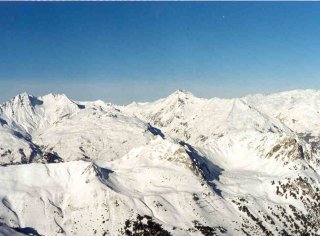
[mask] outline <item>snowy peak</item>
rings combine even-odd
[[[72,101],[64,94],[49,93],[49,94],[39,97],[43,100],[54,101],[58,102],[59,101],[63,101],[61,102],[67,103],[74,102]]]
[[[2,119],[6,120],[8,124],[12,124],[25,132],[31,133],[35,131],[40,128],[43,128],[59,119],[64,116],[77,112],[81,107],[74,102],[69,99],[64,95],[56,94],[49,94],[45,96],[40,97],[36,97],[27,93],[23,93],[18,95],[9,101],[1,105],[1,114]]]
[[[269,115],[261,112],[253,106],[248,104],[245,100],[241,99],[234,99],[231,111],[230,111],[226,121],[229,125],[231,129],[237,129],[243,131],[247,129],[256,130],[260,132],[285,132],[290,133],[290,129],[278,120],[268,116]]]
[[[96,161],[100,160],[104,161],[121,157],[133,148],[147,143],[162,134],[149,124],[135,117],[124,114],[114,105],[105,103],[103,101],[87,102],[75,102],[71,100],[63,94],[50,94],[39,97],[35,97],[25,93],[17,96],[3,106],[0,115],[3,133],[0,137],[4,142],[0,143],[0,147],[4,150],[2,154],[4,158],[0,162],[1,163],[16,163],[64,161],[78,160],[84,158],[91,158]],[[10,139],[14,140],[11,147],[7,141]]]
[[[8,101],[1,105],[2,106],[7,106],[11,105],[22,106],[24,105],[36,107],[35,106],[43,105],[44,101],[46,101],[49,103],[55,103],[58,105],[66,106],[66,105],[71,103],[75,104],[75,102],[74,102],[68,98],[65,94],[60,94],[50,93],[46,95],[38,97],[32,95],[25,92],[22,93],[17,95]]]
[[[185,90],[179,89],[170,95],[164,100],[168,102],[167,103],[175,104],[173,103],[184,104],[190,102],[192,102],[193,99],[197,99],[196,98],[191,92]]]
[[[191,92],[183,89],[178,89],[180,90],[177,90],[167,97],[170,98],[174,98],[189,99],[193,97],[195,97]]]
[[[289,128],[298,133],[308,133],[312,135],[318,136],[320,133],[320,92],[317,90],[292,90],[294,91],[283,92],[274,94],[264,95],[252,95],[244,97],[247,102],[262,112],[268,114],[268,115],[277,119],[287,125]]]
[[[30,98],[34,98],[33,96],[28,94],[29,93],[24,92],[20,94],[19,94],[13,98],[11,99],[15,104],[22,103],[28,101],[26,102],[30,102]]]
[[[37,99],[37,98],[32,95],[29,94],[25,92],[20,94],[11,99],[7,102],[1,105],[1,106],[5,107],[9,106],[13,106],[17,108],[19,107],[28,106],[32,106],[41,105],[42,103],[43,102]]]
[[[291,163],[295,160],[304,160],[304,157],[314,156],[310,153],[311,143],[306,143],[305,139],[301,138],[301,134],[297,134],[289,122],[285,122],[272,112],[277,101],[282,100],[277,110],[283,109],[287,109],[286,106],[281,108],[282,101],[287,99],[280,94],[278,99],[271,99],[270,104],[263,107],[265,98],[264,95],[254,95],[255,99],[242,98],[228,99],[218,99],[220,98],[206,99],[198,98],[188,93],[177,91],[166,98],[150,103],[139,105],[131,105],[125,108],[126,111],[153,125],[161,130],[165,134],[179,141],[188,143],[206,154],[207,158],[227,169],[240,169],[249,171],[264,168],[265,163],[260,160],[267,159],[279,161],[279,163]],[[311,138],[312,142],[317,143],[313,136]],[[308,163],[312,159],[316,162],[313,157],[307,161]],[[297,120],[304,120],[302,116]],[[300,106],[300,115],[303,109]],[[309,103],[305,99],[303,103]],[[291,142],[285,140],[296,140]]]

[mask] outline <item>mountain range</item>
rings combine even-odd
[[[107,103],[100,100],[88,102],[74,101],[62,94],[50,94],[38,97],[23,92],[0,106],[0,235],[199,235],[320,235],[320,90],[297,90],[266,95],[260,94],[230,99],[215,98],[209,99],[199,98],[184,90],[178,90],[166,98],[146,103],[134,103],[124,106]]]

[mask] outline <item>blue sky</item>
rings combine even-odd
[[[51,92],[67,94],[70,98],[80,100],[93,100],[98,99],[123,104],[133,101],[146,101],[163,97],[180,88],[186,89],[201,97],[236,97],[251,93],[266,93],[299,88],[320,89],[320,4],[316,2],[139,2],[112,2],[52,3],[16,2],[8,3],[0,2],[0,101],[2,102],[23,91],[37,95],[41,95]]]

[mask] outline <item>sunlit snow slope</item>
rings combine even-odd
[[[167,97],[150,103],[133,103],[127,106],[119,106],[101,101],[89,102],[72,101],[64,95],[53,94],[37,97],[24,93],[0,105],[0,235],[242,235],[320,235],[320,154],[320,91],[300,90],[268,95],[254,95],[233,99],[199,99],[187,91],[179,90]]]

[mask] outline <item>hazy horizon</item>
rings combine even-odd
[[[209,96],[203,96],[196,94],[191,90],[187,90],[182,88],[179,88],[168,93],[163,95],[164,96],[155,97],[149,100],[132,100],[125,103],[120,103],[114,102],[110,100],[107,100],[100,98],[84,100],[74,98],[65,93],[60,93],[52,92],[37,94],[31,93],[27,91],[23,91],[18,93],[4,101],[0,101],[0,105],[19,95],[25,93],[29,95],[35,96],[38,97],[45,96],[49,94],[55,94],[64,95],[68,97],[70,99],[74,101],[84,102],[88,102],[100,100],[107,103],[112,103],[116,105],[128,105],[134,102],[140,103],[149,102],[153,102],[157,100],[166,98],[171,95],[180,90],[186,92],[190,93],[196,97],[199,98],[207,99],[216,98],[226,99],[241,98],[252,95],[270,95],[280,93],[292,92],[297,91],[320,91],[319,89],[313,89],[309,88],[301,89],[297,89],[281,90],[268,93],[267,92],[255,93],[250,93],[239,96],[222,97],[220,96],[215,95]]]

